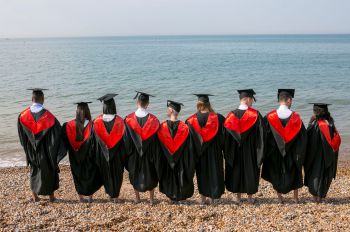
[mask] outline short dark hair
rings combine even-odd
[[[143,108],[144,108],[149,104],[149,100],[143,100],[139,99],[138,102],[141,106]]]
[[[44,100],[44,93],[41,91],[35,91],[37,92],[33,92],[32,97],[32,101],[36,103],[42,103]]]
[[[280,103],[282,100],[282,102],[286,102],[290,99],[292,99],[292,97],[287,95],[280,95],[278,99]]]

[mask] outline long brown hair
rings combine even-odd
[[[210,102],[205,103],[200,101],[198,101],[197,104],[197,110],[198,112],[202,111],[207,110],[210,112],[211,112],[215,113],[214,109],[212,107]]]
[[[76,116],[76,137],[76,141],[82,141],[84,138],[84,132],[83,134],[84,129],[84,125],[85,119],[89,119],[87,120],[91,121],[91,115],[90,110],[88,106],[89,105],[85,103],[83,104],[79,104],[77,105]]]

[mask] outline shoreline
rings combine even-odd
[[[72,180],[69,165],[60,165],[61,170],[60,177],[60,188],[56,191],[57,201],[51,204],[46,197],[42,197],[41,201],[36,203],[30,202],[30,193],[28,172],[30,168],[22,167],[14,167],[0,168],[0,181],[1,185],[0,194],[0,230],[48,230],[53,231],[92,230],[124,230],[242,230],[258,230],[262,231],[273,230],[287,231],[294,230],[346,230],[350,228],[350,174],[349,161],[340,161],[336,179],[333,181],[326,200],[319,204],[312,202],[312,198],[304,186],[300,191],[300,204],[292,203],[292,193],[286,194],[286,204],[277,204],[275,193],[270,184],[263,180],[260,180],[259,192],[255,195],[257,202],[253,205],[248,203],[244,193],[242,205],[234,204],[234,194],[227,191],[214,205],[202,206],[198,203],[200,199],[196,186],[194,196],[180,204],[175,205],[169,204],[167,198],[156,189],[155,194],[155,206],[149,206],[147,193],[141,193],[142,202],[138,204],[133,203],[134,196],[133,189],[129,182],[127,172],[124,172],[124,178],[120,196],[122,203],[110,203],[104,191],[103,187],[95,194],[93,203],[79,203]]]

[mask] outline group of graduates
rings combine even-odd
[[[279,202],[284,202],[282,195],[294,190],[294,200],[298,202],[298,189],[306,185],[317,203],[325,198],[337,170],[338,152],[341,140],[328,109],[328,104],[313,103],[313,114],[306,130],[298,113],[291,110],[295,89],[278,89],[279,108],[270,112],[264,118],[252,105],[256,101],[254,89],[238,90],[240,104],[238,108],[230,112],[226,118],[214,111],[209,100],[210,94],[194,94],[198,97],[197,111],[184,122],[178,119],[183,103],[167,100],[167,115],[169,119],[160,123],[157,117],[147,111],[152,95],[136,91],[137,110],[124,118],[118,117],[114,97],[118,94],[107,94],[99,99],[103,104],[102,114],[93,120],[90,113],[88,102],[77,102],[76,118],[62,125],[44,106],[44,89],[34,88],[32,95],[32,105],[20,114],[18,120],[18,129],[20,141],[25,151],[27,163],[31,168],[30,183],[34,201],[40,200],[38,195],[50,195],[50,202],[55,200],[54,191],[59,188],[59,162],[68,154],[75,187],[81,202],[92,202],[94,193],[103,186],[111,201],[117,202],[123,180],[124,167],[128,172],[130,182],[135,190],[136,202],[140,202],[140,192],[149,191],[151,205],[154,201],[154,190],[159,184],[159,191],[167,196],[174,203],[190,198],[194,192],[194,180],[195,173],[202,204],[212,203],[224,193],[225,189],[236,194],[236,201],[241,202],[241,193],[247,193],[250,204],[254,202],[253,194],[257,193],[260,176],[271,184],[277,193]]]

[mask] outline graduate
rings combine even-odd
[[[76,118],[66,123],[64,123],[62,128],[63,140],[68,151],[71,170],[76,191],[77,191],[80,202],[93,202],[93,194],[102,186],[102,181],[96,163],[96,155],[94,149],[92,130],[92,124],[90,111],[88,105],[90,102],[77,102]],[[89,197],[86,200],[85,196]]]
[[[125,143],[127,141],[126,134],[127,136],[124,120],[117,115],[116,105],[114,99],[117,94],[107,94],[97,99],[103,103],[103,113],[94,120],[93,125],[93,130],[97,163],[101,175],[103,180],[103,184],[106,192],[114,203],[118,202],[118,198],[123,181],[124,163],[124,159],[127,154]]]
[[[220,198],[225,189],[224,180],[223,157],[223,149],[224,129],[223,124],[225,119],[221,114],[215,113],[209,100],[209,96],[214,96],[209,94],[193,94],[198,97],[197,108],[197,112],[188,118],[186,122],[193,130],[197,132],[200,139],[201,149],[200,155],[196,161],[196,174],[199,193],[201,194],[201,204],[206,204],[207,196],[209,199],[210,204],[214,203],[214,199]]]
[[[225,182],[227,190],[237,194],[236,202],[239,203],[241,200],[241,193],[248,193],[248,203],[254,203],[254,199],[252,197],[258,190],[260,175],[260,169],[263,157],[264,147],[264,135],[263,120],[261,114],[256,109],[252,108],[252,105],[256,100],[254,96],[256,94],[253,89],[247,89],[243,90],[238,90],[240,104],[238,108],[230,112],[226,118],[224,125],[226,129],[224,150],[225,156]]]
[[[32,91],[32,105],[24,110],[19,116],[17,125],[20,142],[26,155],[26,159],[27,163],[30,167],[30,185],[32,193],[32,199],[35,203],[40,200],[39,195],[48,195],[51,202],[55,200],[54,191],[59,188],[59,170],[58,163],[64,156],[64,149],[61,149],[61,125],[51,112],[44,108],[44,95],[43,91],[48,89],[33,88],[35,89],[27,89]]]
[[[143,192],[150,191],[150,204],[153,205],[154,201],[154,189],[158,184],[158,177],[155,165],[155,159],[158,154],[159,156],[159,143],[157,137],[157,133],[159,126],[159,120],[152,114],[148,113],[147,109],[149,105],[149,97],[153,97],[155,96],[142,92],[136,91],[137,93],[134,99],[137,99],[137,110],[125,117],[125,122],[129,140],[126,144],[130,144],[128,150],[128,154],[126,158],[126,168],[129,173],[129,178],[134,189],[136,198],[135,203],[140,203],[140,197],[139,192]]]
[[[194,192],[194,185],[193,181],[195,170],[195,161],[201,149],[198,134],[185,123],[177,119],[183,105],[183,104],[178,102],[167,100],[167,115],[170,119],[161,123],[158,133],[158,137],[161,145],[161,153],[157,168],[160,180],[159,181],[159,190],[167,196],[173,203],[184,200],[191,197]]]
[[[278,99],[280,106],[277,110],[270,111],[264,119],[266,123],[266,141],[264,159],[262,171],[262,178],[271,183],[276,191],[278,196],[278,201],[283,204],[283,199],[282,194],[285,194],[293,190],[294,196],[294,201],[298,203],[298,189],[303,186],[302,169],[306,151],[307,137],[306,130],[298,113],[290,110],[295,91],[294,89],[278,89]]]
[[[308,140],[307,149],[304,167],[305,179],[304,184],[308,187],[309,191],[313,196],[315,201],[319,202],[326,197],[328,191],[333,178],[335,178],[336,174],[339,148],[341,143],[340,136],[335,126],[335,123],[328,110],[328,104],[320,103],[312,103],[314,113],[310,120],[307,131]]]

